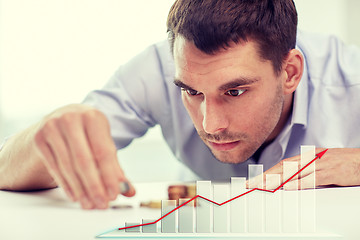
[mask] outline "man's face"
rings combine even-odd
[[[222,50],[214,55],[208,55],[197,49],[193,43],[186,40],[180,36],[176,38],[174,45],[175,75],[175,84],[182,88],[182,101],[189,114],[200,137],[218,160],[228,163],[238,163],[246,161],[263,143],[276,137],[274,129],[278,123],[283,110],[284,100],[282,81],[274,72],[271,62],[263,59],[258,56],[256,42],[250,41],[244,43],[234,44],[226,50]]]

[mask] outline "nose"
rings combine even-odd
[[[213,134],[219,133],[227,128],[229,123],[226,114],[224,107],[218,100],[214,99],[212,100],[208,99],[204,99],[204,100],[201,105],[200,109],[203,116],[203,123],[202,121],[203,128],[206,133]]]

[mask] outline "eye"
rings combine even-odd
[[[195,96],[200,94],[201,93],[195,90],[189,89],[183,89],[187,94],[191,96]]]
[[[232,96],[234,97],[239,96],[245,92],[247,90],[232,89],[234,90],[230,90],[225,93],[227,95]]]

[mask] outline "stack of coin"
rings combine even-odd
[[[161,201],[159,200],[152,200],[154,201],[142,202],[140,203],[140,207],[155,208],[159,208],[160,210],[161,206]]]
[[[196,196],[196,189],[195,185],[170,185],[168,188],[168,199],[171,200],[176,200],[177,202],[178,205],[179,203],[179,199],[190,199]]]
[[[179,203],[179,199],[190,199],[196,196],[196,185],[170,185],[168,188],[168,200],[176,200],[177,202],[177,206]],[[161,201],[159,200],[152,200],[154,201],[142,202],[141,202],[140,206],[142,207],[155,208],[161,208]],[[196,205],[196,201],[194,204]]]
[[[192,198],[196,196],[197,195],[196,192],[196,185],[192,184],[193,185],[187,185],[187,194],[188,198]]]
[[[176,200],[178,205],[179,198],[186,198],[187,194],[187,187],[184,185],[170,185],[168,188],[168,199],[171,200]]]

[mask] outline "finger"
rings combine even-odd
[[[57,164],[56,163],[54,154],[46,140],[44,136],[42,131],[41,131],[36,134],[35,138],[36,146],[39,156],[43,159],[43,163],[49,172],[49,173],[54,179],[58,186],[60,186],[71,200],[75,202],[76,198],[73,192],[70,187],[62,176]]]
[[[323,186],[335,184],[334,179],[334,171],[332,171],[328,169],[324,170],[317,170],[315,173],[315,179],[316,186]],[[336,171],[335,172],[336,174]]]
[[[120,180],[124,178],[125,176],[125,180],[122,182],[120,182],[120,191],[121,194],[127,197],[131,197],[135,195],[136,193],[136,191],[134,187],[131,183],[126,177],[121,167],[120,166],[119,162],[117,161],[116,167],[114,168],[118,169],[114,171],[118,174],[118,177]],[[128,188],[125,188],[121,187],[124,183],[127,187]]]
[[[283,185],[283,189],[289,191],[299,190],[300,188],[300,180],[298,179],[294,179],[294,180],[287,182]]]
[[[246,184],[247,188],[263,188],[263,187],[265,184],[265,178],[263,178],[263,174],[260,174],[260,175],[250,178],[246,181]]]
[[[76,173],[84,187],[84,190],[89,201],[93,203],[96,208],[102,209],[107,208],[108,200],[107,195],[103,184],[94,160],[89,144],[85,135],[84,127],[80,116],[76,114],[69,114],[68,116],[64,116],[64,120],[62,123],[63,132],[70,149],[73,167],[76,169]]]
[[[125,176],[123,171],[120,166],[117,157],[117,153],[115,145],[111,137],[110,131],[110,127],[106,118],[102,113],[98,112],[91,112],[91,114],[87,115],[84,121],[84,123],[89,143],[93,152],[97,166],[100,170],[101,176],[107,190],[109,199],[114,200],[117,196],[120,193],[126,196],[130,197],[135,195],[135,189],[133,186]],[[125,184],[122,185],[127,187],[119,190],[119,182]]]
[[[68,186],[74,200],[80,200],[82,207],[86,209],[90,209],[95,206],[89,201],[83,186],[73,166],[69,151],[69,147],[64,138],[62,133],[60,133],[59,127],[57,122],[52,123],[57,125],[53,127],[52,126],[51,130],[46,131],[47,141],[54,156],[55,163],[58,167],[59,171],[58,175],[62,177]]]
[[[283,162],[298,162],[300,161],[300,157],[301,156],[298,155],[288,158],[282,160],[271,168],[264,172],[264,173],[269,174],[282,174],[283,172]]]
[[[308,173],[310,173],[308,175],[304,176],[304,180],[306,176],[305,189],[312,188],[311,185],[314,180],[315,182],[315,187],[333,184],[334,175],[333,174],[339,166],[334,159],[328,160],[327,155],[320,158],[317,158],[312,164],[307,167],[308,168],[303,170]],[[315,156],[316,155],[325,150],[325,148],[318,148],[317,147]]]
[[[297,155],[290,158],[285,159],[281,161],[275,165],[271,168],[264,172],[262,177],[261,179],[261,175],[254,178],[248,180],[247,183],[247,187],[250,187],[250,185],[257,186],[261,186],[261,180],[263,183],[263,187],[269,190],[273,189],[277,189],[279,186],[278,181],[274,178],[268,178],[270,179],[266,180],[266,176],[269,175],[280,175],[280,179],[281,183],[288,181],[295,180],[293,179],[298,177],[297,176],[293,176],[298,172],[298,169],[293,171],[286,171],[286,173],[284,173],[284,163],[288,162],[289,163],[298,162],[298,167],[299,165],[300,157],[301,156]],[[252,182],[251,184],[249,183]]]
[[[321,159],[319,159],[316,157],[315,156],[319,153],[325,149],[319,148],[317,148],[315,152],[316,152],[314,157],[314,155],[311,155],[311,152],[306,152],[301,155],[301,159],[299,163],[300,174],[298,175],[302,178],[305,177],[314,172],[315,168],[315,164],[317,169],[318,168],[318,164]]]
[[[66,181],[70,187],[71,191],[73,192],[74,200],[79,200],[81,204],[84,209],[90,209],[94,208],[94,204],[92,204],[87,195],[84,189],[85,189],[79,178],[78,174],[76,172],[72,163],[72,160],[69,154],[62,152],[67,149],[63,146],[61,147],[60,148],[58,144],[56,149],[53,147],[57,161],[57,163],[61,172],[61,174]],[[64,145],[66,144],[61,144]]]
[[[114,200],[119,193],[119,182],[125,182],[125,177],[123,172],[118,163],[116,149],[115,145],[111,137],[110,132],[110,128],[106,119],[102,114],[94,111],[85,116],[83,123],[84,124],[87,137],[95,162],[96,166],[99,170],[101,179],[106,189],[107,194],[109,199]]]
[[[136,191],[133,185],[127,180],[124,180],[126,181],[122,184],[126,184],[128,185],[128,187],[127,191],[122,191],[121,194],[127,197],[133,197],[136,193]],[[119,183],[121,184],[123,183]]]
[[[298,176],[299,180],[298,187],[300,189],[310,189],[320,185],[325,185],[329,182],[327,176],[328,176],[327,172],[329,171],[328,166],[329,162],[322,159],[317,159],[312,158],[312,159],[308,158],[310,159],[304,159],[304,162],[301,162],[300,168]],[[320,148],[316,149],[316,155],[325,149]],[[326,169],[327,171],[324,172],[323,169]],[[315,181],[315,176],[318,180]],[[292,181],[289,182],[293,185]]]
[[[281,179],[279,174],[266,174],[266,178],[265,182],[264,189],[271,190],[277,190],[281,188]]]
[[[316,186],[315,182],[315,178],[314,173],[311,173],[306,176],[301,178],[300,181],[299,186],[298,188],[302,190],[305,189],[314,189]]]

